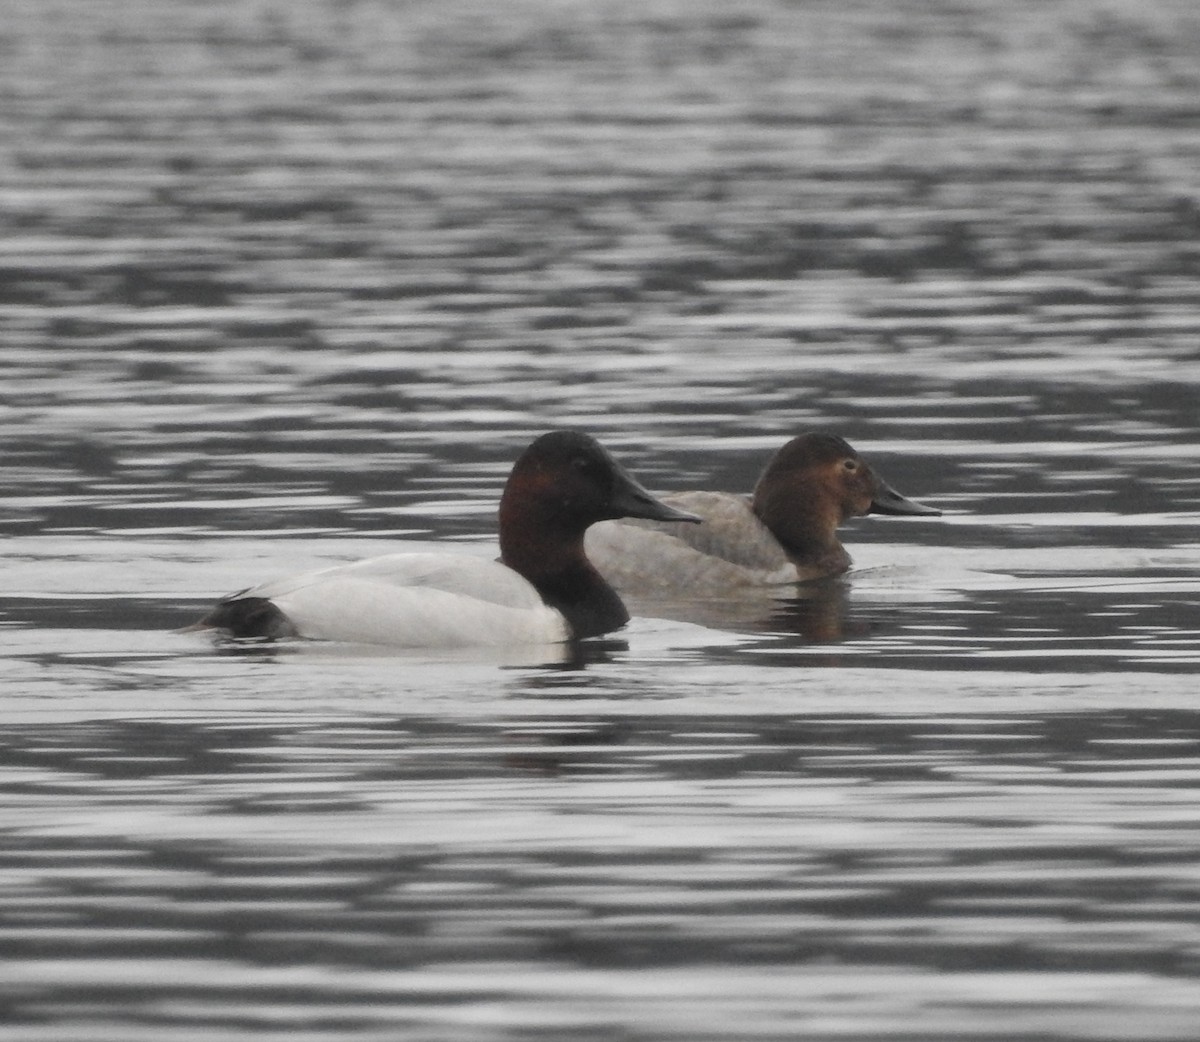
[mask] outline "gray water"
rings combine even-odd
[[[0,1039],[579,1040],[1192,1040],[1200,1022],[1200,418],[1200,22],[1189,3],[949,4],[505,0],[501,3],[9,2],[0,35]],[[511,462],[534,435],[560,425],[591,430],[651,487],[747,490],[772,450],[811,426],[841,432],[904,494],[941,507],[942,519],[861,518],[844,530],[857,567],[845,581],[798,598],[637,603],[631,625],[572,654],[412,654],[329,646],[230,649],[178,631],[221,594],[280,573],[408,547],[494,553],[494,508]]]

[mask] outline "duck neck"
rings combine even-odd
[[[753,503],[753,511],[759,519],[773,534],[797,569],[802,580],[811,580],[838,574],[847,571],[852,563],[850,556],[838,539],[835,531],[842,518],[837,512],[823,511],[814,503],[781,503],[769,497],[761,498],[756,496]]]
[[[501,561],[528,580],[537,590],[544,602],[564,616],[574,637],[581,638],[598,635],[619,628],[629,620],[628,612],[616,592],[601,576],[586,557],[584,550],[584,529],[539,525],[526,518],[518,518],[502,507],[500,531]]]

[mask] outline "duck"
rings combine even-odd
[[[934,516],[942,512],[903,496],[890,486],[844,438],[827,431],[809,431],[789,440],[769,459],[750,496],[716,491],[683,491],[660,496],[661,502],[704,519],[695,529],[672,523],[653,531],[635,521],[607,521],[593,526],[586,538],[586,553],[609,583],[620,591],[664,594],[744,590],[823,580],[847,572],[853,561],[837,536],[837,527],[851,518],[868,514]]]
[[[215,630],[220,637],[271,641],[289,638],[411,647],[462,647],[555,644],[606,634],[625,625],[630,616],[620,597],[589,561],[584,550],[584,532],[596,521],[626,518],[681,524],[697,524],[701,518],[658,501],[589,434],[561,429],[537,437],[516,460],[499,503],[499,559],[461,553],[398,552],[273,580],[224,597],[190,630]]]

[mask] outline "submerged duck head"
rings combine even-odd
[[[767,464],[753,491],[753,511],[792,556],[811,559],[823,553],[844,553],[835,536],[836,528],[848,519],[872,513],[896,515],[935,516],[941,511],[905,498],[884,481],[853,447],[837,435],[816,431],[797,436],[784,445]]]

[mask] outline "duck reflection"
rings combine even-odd
[[[315,642],[287,639],[235,638],[218,636],[213,638],[213,647],[218,654],[276,661],[311,661],[315,662],[395,659],[410,663],[427,662],[451,665],[490,665],[505,669],[545,669],[556,672],[578,670],[606,662],[629,649],[627,641],[617,638],[574,640],[568,642],[494,647],[412,649],[389,647],[383,645],[347,642]]]
[[[771,588],[743,588],[718,596],[625,595],[627,603],[635,616],[683,622],[712,629],[758,635],[769,634],[795,636],[812,643],[832,643],[861,636],[868,630],[867,622],[852,618],[850,591],[847,583],[839,578],[822,582]]]

